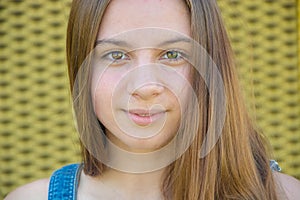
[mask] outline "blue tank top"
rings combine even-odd
[[[71,164],[66,166],[65,166],[55,171],[52,175],[50,179],[48,191],[48,200],[76,200],[77,198],[77,190],[79,182],[82,166],[82,164]]]
[[[80,178],[81,171],[83,166],[82,164],[70,164],[59,169],[54,172],[51,177],[50,180],[48,191],[48,200],[76,200],[77,198],[77,190]],[[281,169],[278,164],[275,160],[270,160],[270,168],[274,171],[281,171]]]

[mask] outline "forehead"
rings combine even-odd
[[[109,38],[120,33],[132,30],[133,29],[140,29],[152,27],[173,30],[180,33],[185,35],[190,36],[190,19],[189,12],[184,0],[111,0],[111,1],[106,9],[99,28],[98,39],[102,39]]]

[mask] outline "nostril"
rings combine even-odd
[[[164,86],[161,85],[156,83],[151,83],[142,86],[132,92],[132,96],[137,98],[144,99],[148,99],[153,98],[160,95],[164,90]]]

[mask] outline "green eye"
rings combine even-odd
[[[179,56],[179,52],[175,51],[170,51],[166,52],[166,57],[169,59],[177,59]]]
[[[185,63],[186,61],[187,56],[186,55],[183,51],[176,50],[174,49],[169,49],[171,50],[164,51],[162,55],[159,60],[166,65],[175,66],[181,65]]]
[[[170,50],[165,53],[164,54],[162,57],[162,59],[166,59],[174,61],[179,59],[182,58],[182,54],[178,51],[174,50]]]
[[[113,51],[115,52],[111,52],[109,56],[112,60],[117,60],[124,59],[125,55],[123,52],[119,51]]]

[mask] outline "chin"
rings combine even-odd
[[[110,139],[114,144],[127,151],[138,153],[142,153],[151,152],[158,150],[167,145],[173,138],[175,134],[170,132],[166,132],[162,130],[161,132],[154,136],[147,138],[138,138],[126,135],[127,134],[114,135],[113,137],[109,137]]]

